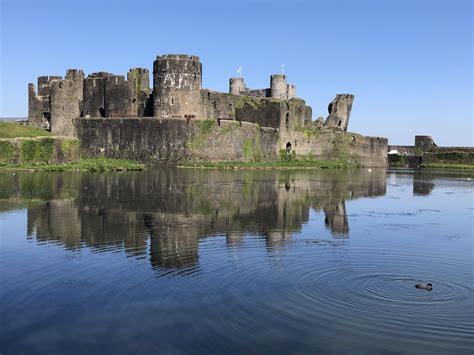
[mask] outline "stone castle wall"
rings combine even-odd
[[[120,158],[136,160],[152,163],[168,163],[175,164],[179,162],[188,160],[249,161],[257,158],[272,160],[277,158],[276,149],[277,133],[273,130],[260,129],[258,125],[247,123],[240,124],[234,121],[221,120],[220,125],[215,121],[193,121],[189,122],[185,119],[125,118],[117,119],[104,119],[81,118],[76,121],[78,135],[83,151],[90,156],[104,156],[112,158]]]
[[[138,118],[105,119],[79,118],[76,122],[78,136],[83,152],[89,156],[102,156],[135,160],[158,164],[162,163],[171,164],[187,161],[279,161],[281,152],[285,150],[288,142],[298,158],[327,159],[343,159],[367,166],[387,166],[387,140],[379,137],[365,137],[358,135],[353,136],[345,133],[326,130],[311,137],[306,136],[304,131],[285,133],[279,129],[271,127],[261,127],[257,124],[230,120],[199,120]]]
[[[380,167],[387,166],[387,149],[388,139],[380,137],[369,137],[325,129],[323,130],[296,130],[282,131],[280,137],[278,150],[282,151],[290,147],[291,151],[295,151],[296,156],[305,156],[320,160],[334,160],[332,159],[346,160],[350,162],[367,166]]]

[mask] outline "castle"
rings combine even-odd
[[[169,54],[156,57],[153,66],[153,86],[150,90],[149,70],[145,68],[131,68],[126,77],[105,72],[92,73],[86,77],[83,71],[78,69],[69,69],[64,78],[57,76],[39,76],[37,92],[33,83],[28,85],[28,115],[30,124],[49,130],[56,136],[77,136],[81,141],[82,148],[94,154],[99,150],[107,155],[118,156],[109,152],[114,147],[127,144],[126,149],[150,148],[157,151],[153,156],[162,161],[172,156],[189,156],[190,146],[188,138],[195,139],[196,130],[189,127],[202,120],[215,122],[216,126],[228,126],[233,123],[244,129],[250,124],[263,130],[262,141],[249,136],[249,132],[242,133],[240,143],[228,138],[221,140],[221,144],[233,143],[231,149],[241,150],[237,155],[230,151],[224,157],[243,159],[243,147],[246,140],[250,139],[262,158],[270,159],[278,156],[278,152],[285,149],[299,154],[319,156],[330,155],[328,148],[323,152],[316,139],[309,139],[302,135],[304,131],[318,129],[343,132],[347,131],[354,95],[340,93],[328,106],[329,115],[325,120],[321,118],[313,122],[311,109],[303,99],[296,97],[296,86],[288,83],[286,76],[282,74],[270,75],[270,88],[248,89],[242,77],[230,78],[228,94],[202,88],[202,66],[199,57],[192,55]],[[382,139],[382,143],[376,142],[362,150],[370,155],[379,150],[372,145],[380,145],[380,155],[388,143]],[[198,155],[195,148],[192,156],[202,159],[218,159],[211,154]],[[352,136],[352,144],[363,144],[362,136]],[[143,155],[138,150],[126,157],[144,159]],[[117,134],[117,128],[128,131]],[[153,141],[160,139],[159,148]],[[138,141],[128,144],[129,139]],[[155,130],[157,123],[162,126]],[[148,132],[143,128],[148,124]]]
[[[79,117],[95,118],[132,117],[146,117],[169,118],[185,117],[191,119],[223,119],[253,121],[263,126],[280,127],[283,120],[287,126],[290,120],[296,120],[303,126],[310,126],[312,122],[312,110],[301,99],[295,100],[293,110],[289,110],[282,115],[269,109],[252,114],[241,112],[242,107],[237,106],[241,97],[252,97],[264,104],[274,102],[265,98],[286,101],[296,99],[296,86],[288,84],[286,75],[279,74],[271,75],[269,88],[259,89],[248,89],[242,77],[229,78],[229,93],[222,93],[202,88],[202,65],[198,56],[169,54],[157,57],[153,64],[153,88],[150,90],[149,70],[145,68],[131,68],[126,77],[105,72],[92,73],[86,77],[83,71],[78,69],[69,69],[64,78],[57,76],[38,76],[38,92],[31,82],[28,89],[29,105],[28,115],[30,124],[50,130],[56,135],[73,135],[73,120]],[[353,99],[353,95],[344,95],[343,108],[339,99],[325,124],[330,127],[339,127],[346,132]],[[251,105],[250,110],[259,111]]]

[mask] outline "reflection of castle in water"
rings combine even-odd
[[[129,255],[139,257],[148,253],[153,266],[165,268],[179,268],[197,264],[199,256],[199,239],[213,235],[224,235],[228,246],[238,245],[246,234],[258,235],[265,239],[268,250],[277,250],[290,240],[293,232],[301,230],[303,224],[308,222],[310,209],[326,214],[324,222],[335,237],[348,237],[349,229],[345,200],[368,196],[384,195],[386,188],[386,170],[324,171],[273,172],[257,171],[231,172],[164,169],[137,173],[108,174],[54,175],[45,176],[32,174],[0,177],[11,190],[11,194],[20,197],[30,191],[41,191],[49,201],[29,204],[28,209],[28,237],[35,236],[38,241],[55,241],[73,249],[85,246],[97,251],[121,248]]]

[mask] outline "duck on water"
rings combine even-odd
[[[430,283],[419,283],[415,285],[416,288],[421,289],[425,289],[431,291],[432,289],[432,284]]]

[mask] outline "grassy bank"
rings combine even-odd
[[[11,138],[26,137],[30,138],[35,137],[51,136],[51,133],[42,129],[20,124],[15,122],[0,122],[0,138]]]
[[[232,170],[267,170],[274,169],[278,170],[297,169],[320,169],[347,168],[358,167],[358,165],[340,161],[306,160],[292,160],[288,161],[262,162],[190,162],[179,165],[180,168],[192,168],[209,169]]]
[[[463,169],[474,170],[474,164],[460,164],[440,163],[427,163],[425,164],[420,164],[420,168],[433,169]]]
[[[79,161],[75,162],[60,164],[29,164],[27,163],[15,165],[8,165],[0,166],[0,169],[9,170],[47,171],[50,172],[73,171],[105,172],[114,171],[134,171],[143,170],[146,166],[143,164],[138,162],[127,160],[100,158],[84,158]]]

